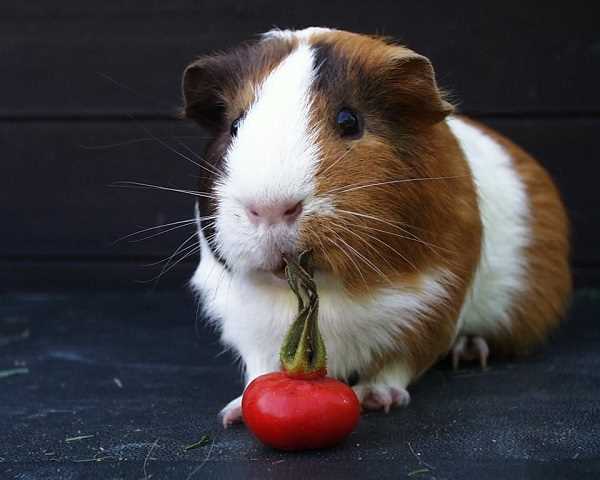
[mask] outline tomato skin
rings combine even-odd
[[[261,442],[275,448],[288,451],[324,448],[335,445],[349,435],[356,426],[360,416],[360,407],[358,399],[352,389],[342,382],[329,377],[306,378],[292,377],[283,372],[273,372],[258,377],[250,383],[243,394],[242,403],[242,415],[247,426]]]

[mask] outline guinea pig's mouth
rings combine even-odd
[[[274,266],[270,268],[259,268],[258,270],[264,273],[269,274],[278,279],[286,281],[287,280],[286,271],[286,262],[284,257],[293,258],[299,254],[285,254],[281,253],[281,261]],[[322,268],[322,266],[317,265],[313,265],[314,270],[322,272],[327,270]]]
[[[297,254],[285,253],[281,252],[279,255],[280,259],[275,265],[271,267],[266,269],[262,269],[262,270],[271,274],[280,279],[286,280],[286,258],[290,258],[295,256]]]
[[[282,261],[282,264],[272,271],[271,273],[277,277],[282,279],[286,279],[285,266]]]
[[[272,278],[285,281],[286,279],[285,268],[285,264],[282,262],[281,264],[276,266],[272,268],[258,268],[256,271],[269,276],[272,276]]]
[[[281,253],[276,256],[279,258],[271,258],[269,262],[265,265],[256,266],[252,269],[255,271],[273,275],[277,277],[285,279],[285,262],[282,254]]]

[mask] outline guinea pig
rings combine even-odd
[[[282,256],[312,250],[320,298],[319,325],[327,348],[329,375],[350,382],[364,409],[388,409],[409,404],[407,387],[442,357],[449,354],[456,368],[460,360],[477,360],[485,367],[489,355],[522,354],[539,344],[559,322],[570,295],[568,220],[559,195],[547,172],[521,148],[478,122],[453,114],[454,109],[438,86],[430,60],[387,39],[324,28],[310,28],[298,31],[274,30],[234,50],[196,59],[183,74],[184,115],[207,130],[212,136],[201,162],[202,172],[196,212],[201,259],[191,281],[207,317],[218,329],[223,343],[240,356],[247,384],[257,376],[280,369],[278,353],[283,338],[297,311],[296,299],[282,278]],[[224,426],[241,420],[241,395],[227,404],[221,412]]]

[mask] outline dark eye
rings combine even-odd
[[[238,129],[242,119],[242,116],[239,117],[233,121],[230,127],[230,133],[232,137],[235,136],[236,136]]]
[[[340,131],[341,137],[358,137],[361,133],[361,126],[357,114],[351,110],[347,108],[342,108],[338,113],[336,118],[336,122]]]

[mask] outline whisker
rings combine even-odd
[[[175,230],[178,229],[186,227],[195,226],[195,221],[192,222],[175,226],[167,229],[167,230],[162,231],[149,235],[143,237],[138,239],[129,240],[130,243],[138,243],[142,241],[148,240],[167,233]]]
[[[367,241],[360,235],[348,228],[343,225],[338,224],[331,222],[331,225],[337,227],[346,231],[356,237],[372,251],[380,258],[384,260],[385,262],[390,268],[398,273],[394,267],[380,252],[380,251]]]
[[[134,187],[154,189],[176,192],[204,198],[217,199],[215,195],[204,192],[199,192],[191,190],[173,188],[134,181],[117,181],[110,185],[114,187]]]
[[[172,225],[193,223],[197,220],[194,219],[185,219],[187,220],[182,220],[160,225],[154,226],[137,231],[126,235],[119,238],[115,240],[112,244],[113,245],[117,243],[126,239],[145,232],[170,226]]]
[[[349,249],[353,251],[357,256],[361,257],[359,253],[340,237],[338,233],[334,230],[328,227],[326,227],[327,229],[333,233],[333,235]],[[344,252],[356,267],[366,287],[368,288],[368,285],[364,276],[362,272],[352,257],[343,249],[340,250]],[[339,244],[338,247],[339,249]]]
[[[414,236],[408,236],[369,226],[360,224],[351,224],[347,222],[347,224],[363,229],[384,233],[393,236],[407,240],[413,241],[421,244],[428,247],[435,255],[441,257],[441,254],[437,250],[444,251],[448,253],[452,253],[450,250],[431,243],[423,240],[418,237]]]
[[[222,169],[213,164],[208,161],[202,156],[196,152],[190,147],[182,141],[177,141],[176,143],[184,148],[200,161],[209,167],[199,166],[211,174],[225,176],[225,174]]]
[[[166,257],[155,262],[145,264],[145,266],[149,267],[158,265],[166,263],[166,264],[179,253],[187,250],[197,244],[194,243],[190,244],[185,247],[184,246],[193,239],[197,232],[195,232],[189,236],[177,247],[173,253]]]
[[[183,244],[170,256],[166,264],[162,269],[160,273],[154,278],[149,281],[155,280],[156,282],[155,286],[163,275],[164,275],[172,270],[180,263],[191,256],[196,254],[201,251],[201,244],[199,240],[182,249]],[[185,253],[178,259],[171,264],[171,260],[175,257],[177,253]],[[188,239],[183,243],[187,243],[192,237],[197,235],[197,231],[192,236],[188,237]],[[203,227],[202,229],[209,227],[207,226]]]
[[[224,278],[227,271],[224,267],[218,280],[217,281],[217,285],[214,291],[213,300],[214,301],[215,301],[218,293],[223,283]],[[231,283],[228,285],[231,286]],[[231,281],[231,277],[230,275],[230,279]],[[227,302],[226,305],[228,305]]]
[[[183,241],[171,255],[155,262],[144,265],[147,266],[155,266],[166,262],[167,263],[179,253],[186,251],[190,248],[194,246],[199,244],[199,242],[194,243],[189,245],[184,248],[184,244],[185,245],[199,233],[199,231],[203,231],[211,225],[210,223],[201,228],[200,230],[195,232]]]
[[[309,227],[305,227],[309,234],[311,238],[313,238],[317,240],[321,248],[322,252],[325,257],[331,268],[333,268],[334,264],[331,259],[327,253],[327,250],[321,238],[321,236],[315,234]]]
[[[325,241],[326,240],[330,242],[340,251],[347,257],[356,269],[364,283],[366,287],[368,291],[368,285],[364,276],[361,270],[352,257],[336,242],[331,238],[329,237],[325,237]]]
[[[404,239],[416,241],[421,243],[425,242],[412,234],[409,236],[403,235],[393,232],[391,232],[373,227],[357,223],[355,224],[351,224],[346,221],[347,224],[358,227],[389,234]],[[399,226],[392,224],[387,224],[393,228],[397,228],[404,233],[406,231]],[[409,231],[405,233],[410,233]],[[379,220],[382,221],[384,220]]]
[[[102,72],[95,72],[100,76],[114,85],[123,90],[127,91],[137,97],[143,100],[151,102],[155,104],[158,108],[159,106],[171,109],[173,104],[167,104],[166,102],[157,100],[157,99],[148,95],[142,93],[123,83],[118,81],[111,76],[106,73]]]
[[[349,152],[353,149],[354,145],[355,144],[353,144],[342,155],[324,170],[318,173],[318,175],[322,176],[323,175],[329,170],[333,167],[349,154]]]
[[[172,270],[180,263],[187,258],[201,251],[201,247],[199,244],[195,244],[191,250],[190,250],[176,261],[169,266],[164,268],[157,276],[148,281],[154,281],[158,282],[162,277],[164,275]]]
[[[133,122],[153,139],[165,148],[175,154],[185,159],[198,167],[203,168],[202,166],[181,152],[170,145],[166,142],[155,135],[145,126],[139,122],[131,115],[129,115]]]
[[[402,235],[394,232],[391,232],[373,227],[370,226],[357,224],[356,227],[368,230],[375,231],[383,233],[400,238],[422,244],[430,249],[437,256],[441,257],[441,254],[437,251],[439,250],[443,251],[447,253],[452,253],[450,250],[420,239],[419,237]]]
[[[337,208],[337,211],[343,213],[352,215],[377,221],[385,224],[399,230],[406,234],[410,236],[408,237],[401,236],[401,238],[411,239],[412,240],[425,245],[437,247],[434,245],[424,241],[410,231],[405,229],[400,225],[407,225],[397,222],[388,221],[371,215],[355,212]],[[397,236],[401,235],[395,234]]]
[[[465,177],[467,175],[458,175],[456,176],[425,177],[419,178],[413,178],[393,180],[389,181],[385,181],[363,185],[353,186],[349,188],[345,187],[341,187],[333,189],[326,193],[332,193],[336,192],[341,193],[345,193],[371,187],[387,185],[405,183],[415,182],[419,182],[431,180],[443,180],[461,178]]]
[[[372,239],[380,243],[389,249],[396,254],[403,260],[407,263],[416,271],[418,270],[415,265],[406,257],[396,249],[387,243],[375,236],[365,232],[362,233]],[[361,225],[353,224],[346,222],[346,224],[350,226],[361,227]],[[390,232],[385,232],[388,233]]]
[[[336,232],[332,229],[328,229],[337,236],[338,240],[344,244],[349,249],[354,252],[357,257],[361,260],[368,266],[376,273],[389,283],[392,284],[391,280],[375,265],[363,255],[359,252],[353,247],[349,244]]]
[[[140,137],[138,138],[133,138],[119,142],[104,144],[89,145],[79,144],[79,147],[86,150],[99,150],[115,148],[144,142],[149,141],[155,141],[155,138],[149,137]],[[207,139],[211,137],[204,137],[192,135],[187,135],[185,136],[159,137],[156,137],[164,140],[184,138],[203,139]]]

